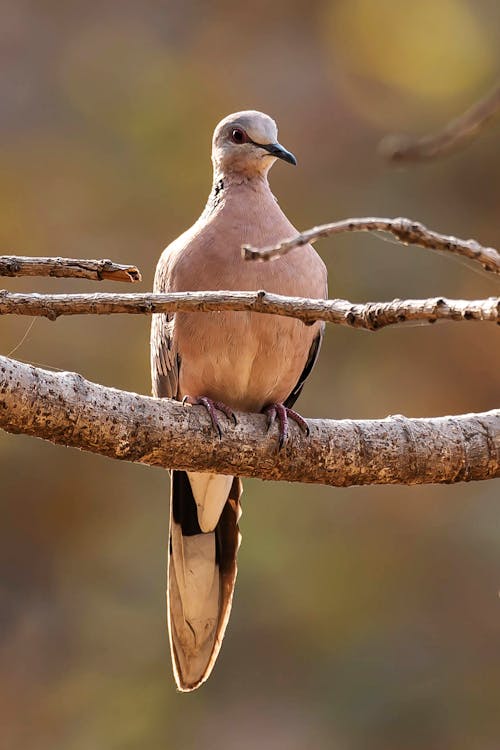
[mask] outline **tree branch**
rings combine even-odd
[[[389,135],[382,140],[379,146],[379,152],[385,158],[394,162],[402,162],[431,160],[449,153],[464,145],[466,141],[477,135],[484,125],[494,117],[500,110],[500,85],[482,99],[474,104],[465,112],[455,119],[451,121],[440,131],[417,138],[405,134]]]
[[[234,475],[342,486],[381,484],[451,483],[500,477],[500,409],[483,413],[427,419],[409,419],[399,415],[380,420],[309,420],[311,435],[307,438],[299,429],[292,428],[290,438],[281,452],[277,452],[277,436],[273,430],[266,434],[266,421],[263,415],[238,414],[238,424],[234,427],[228,423],[221,441],[215,436],[208,417],[201,407],[186,407],[167,399],[155,399],[94,384],[73,373],[53,373],[0,356],[0,428],[11,433],[22,433],[118,459],[168,468],[224,473]]]
[[[77,259],[54,257],[6,256],[0,256],[0,276],[32,276],[68,278],[82,278],[96,281],[107,280],[132,283],[141,281],[142,277],[138,268],[134,266],[117,264],[105,259],[99,260]]]
[[[275,245],[263,248],[257,248],[247,245],[242,246],[243,257],[248,260],[268,261],[284,255],[294,248],[317,241],[318,239],[341,233],[364,231],[372,232],[381,231],[390,233],[402,243],[408,245],[417,245],[432,250],[448,252],[468,258],[481,264],[485,270],[500,274],[500,255],[496,249],[480,245],[477,241],[472,239],[464,240],[451,236],[441,234],[427,228],[421,223],[402,217],[393,219],[387,218],[368,217],[347,219],[315,227],[283,241]]]
[[[410,321],[419,321],[433,323],[437,320],[468,320],[500,323],[500,297],[494,297],[484,300],[456,300],[441,298],[418,300],[394,300],[390,302],[375,302],[356,304],[346,300],[321,300],[287,297],[262,291],[252,292],[210,291],[169,293],[165,294],[108,294],[104,293],[51,295],[11,293],[0,289],[0,315],[13,314],[46,317],[54,321],[61,315],[95,314],[102,315],[123,313],[130,314],[143,314],[185,312],[247,311],[295,317],[307,324],[320,320],[337,324],[374,331],[384,327]]]
[[[0,428],[13,433],[23,433],[119,459],[170,468],[335,485],[445,483],[500,477],[500,411],[430,419],[410,419],[400,416],[379,420],[350,421],[315,420],[310,422],[311,434],[308,438],[295,428],[283,451],[278,452],[275,434],[266,434],[263,415],[239,415],[238,426],[228,425],[221,441],[214,434],[205,411],[165,399],[159,400],[96,385],[72,373],[55,374],[0,356]],[[396,300],[386,303],[354,304],[345,300],[319,300],[284,297],[264,292],[194,292],[163,294],[26,295],[0,291],[0,314],[43,315],[54,321],[59,315],[127,313],[144,314],[183,311],[199,312],[228,310],[278,314],[299,318],[306,324],[321,320],[372,330],[406,321],[479,320],[499,322],[500,298],[470,301],[439,298],[427,300]],[[348,219],[310,230],[269,249],[244,248],[245,258],[268,260],[321,237],[345,231],[389,231],[402,242],[457,253],[480,262],[487,269],[500,274],[500,255],[492,248],[485,248],[473,240],[464,241],[441,235],[406,219]],[[137,269],[101,261],[81,261],[4,257],[3,274],[77,276],[85,278],[125,278],[130,281],[141,278]]]

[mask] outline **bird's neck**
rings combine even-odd
[[[211,212],[234,197],[240,200],[245,193],[247,196],[254,195],[270,196],[271,192],[267,177],[267,174],[261,173],[251,175],[240,172],[224,172],[216,170],[214,174],[212,189],[205,210]]]

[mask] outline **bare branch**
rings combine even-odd
[[[405,245],[417,245],[432,250],[448,252],[476,261],[482,265],[485,270],[500,274],[500,255],[496,249],[480,245],[477,241],[472,239],[464,240],[452,236],[444,235],[428,229],[421,223],[402,217],[392,219],[388,218],[366,217],[347,219],[315,227],[283,241],[273,246],[262,248],[257,248],[246,245],[242,247],[243,257],[248,260],[268,261],[284,255],[295,248],[335,234],[364,231],[372,232],[383,231],[391,234]]]
[[[59,315],[95,314],[104,315],[121,313],[132,314],[151,314],[155,313],[190,312],[246,311],[295,317],[307,324],[320,320],[337,324],[374,331],[384,327],[410,321],[435,322],[439,320],[472,320],[500,323],[500,297],[494,297],[484,300],[456,300],[441,298],[418,300],[394,300],[390,302],[375,302],[356,304],[343,299],[321,300],[288,297],[260,291],[256,292],[209,291],[160,294],[108,294],[104,293],[51,295],[11,293],[0,289],[0,315],[12,314],[36,316],[43,316],[55,321]]]
[[[482,99],[474,104],[464,113],[450,122],[440,131],[417,138],[404,134],[390,135],[383,139],[379,146],[379,152],[385,158],[394,162],[403,162],[431,160],[449,153],[463,146],[465,142],[476,136],[486,123],[492,119],[500,110],[500,85]]]
[[[31,276],[69,278],[82,278],[96,281],[107,280],[132,283],[141,281],[142,277],[138,268],[134,266],[117,264],[105,259],[95,260],[52,257],[6,256],[0,256],[0,276]]]
[[[184,407],[176,401],[155,399],[94,384],[73,373],[53,373],[0,356],[0,427],[8,432],[36,436],[61,445],[76,447],[113,458],[169,468],[223,473],[233,475],[344,486],[375,484],[449,483],[500,477],[500,409],[474,414],[426,419],[409,419],[399,415],[380,420],[309,420],[311,435],[307,437],[292,427],[290,438],[281,452],[277,452],[277,437],[274,431],[267,433],[264,415],[238,414],[238,424],[234,426],[228,422],[222,440],[215,436],[206,412],[201,407]]]

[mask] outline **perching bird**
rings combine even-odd
[[[155,274],[154,291],[159,293],[201,290],[260,290],[292,296],[325,298],[327,287],[325,266],[313,248],[307,244],[270,263],[249,262],[242,259],[241,245],[265,246],[297,234],[271,192],[266,175],[277,158],[296,165],[296,158],[278,143],[276,123],[267,115],[253,110],[229,115],[218,124],[213,135],[212,161],[214,170],[213,187],[205,209],[195,224],[167,247],[160,258]],[[154,314],[151,333],[151,363],[154,396],[183,400],[206,407],[215,430],[221,431],[219,412],[229,420],[234,418],[233,410],[267,413],[270,426],[277,418],[280,447],[287,438],[289,417],[307,432],[307,422],[291,409],[316,361],[325,325],[318,323],[308,327],[298,320],[282,316],[242,312]],[[169,632],[174,675],[179,690],[194,690],[207,679],[215,663],[229,617],[236,576],[236,557],[240,539],[238,524],[242,488],[240,478],[207,473],[172,471],[167,603]]]

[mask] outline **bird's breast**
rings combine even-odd
[[[248,411],[259,411],[266,404],[285,400],[296,384],[303,369],[312,340],[310,330],[297,320],[246,312],[180,314],[177,321],[181,363],[180,370],[180,395],[205,396],[222,401],[233,408]]]
[[[180,395],[205,396],[222,401],[233,408],[255,412],[268,403],[285,400],[297,384],[306,362],[312,342],[318,332],[318,325],[307,327],[299,321],[282,316],[243,312],[220,312],[216,313],[176,313],[174,325],[175,345],[180,358],[179,385]],[[261,247],[292,235],[294,230],[282,213],[270,192],[261,195],[248,190],[240,195],[234,194],[205,222],[201,221],[168,252],[168,271],[163,289],[173,291],[231,290],[254,291],[261,289],[281,295],[322,298],[326,288],[326,275],[323,263],[311,246],[304,247],[270,263],[247,262],[242,259],[241,244],[246,243]]]

